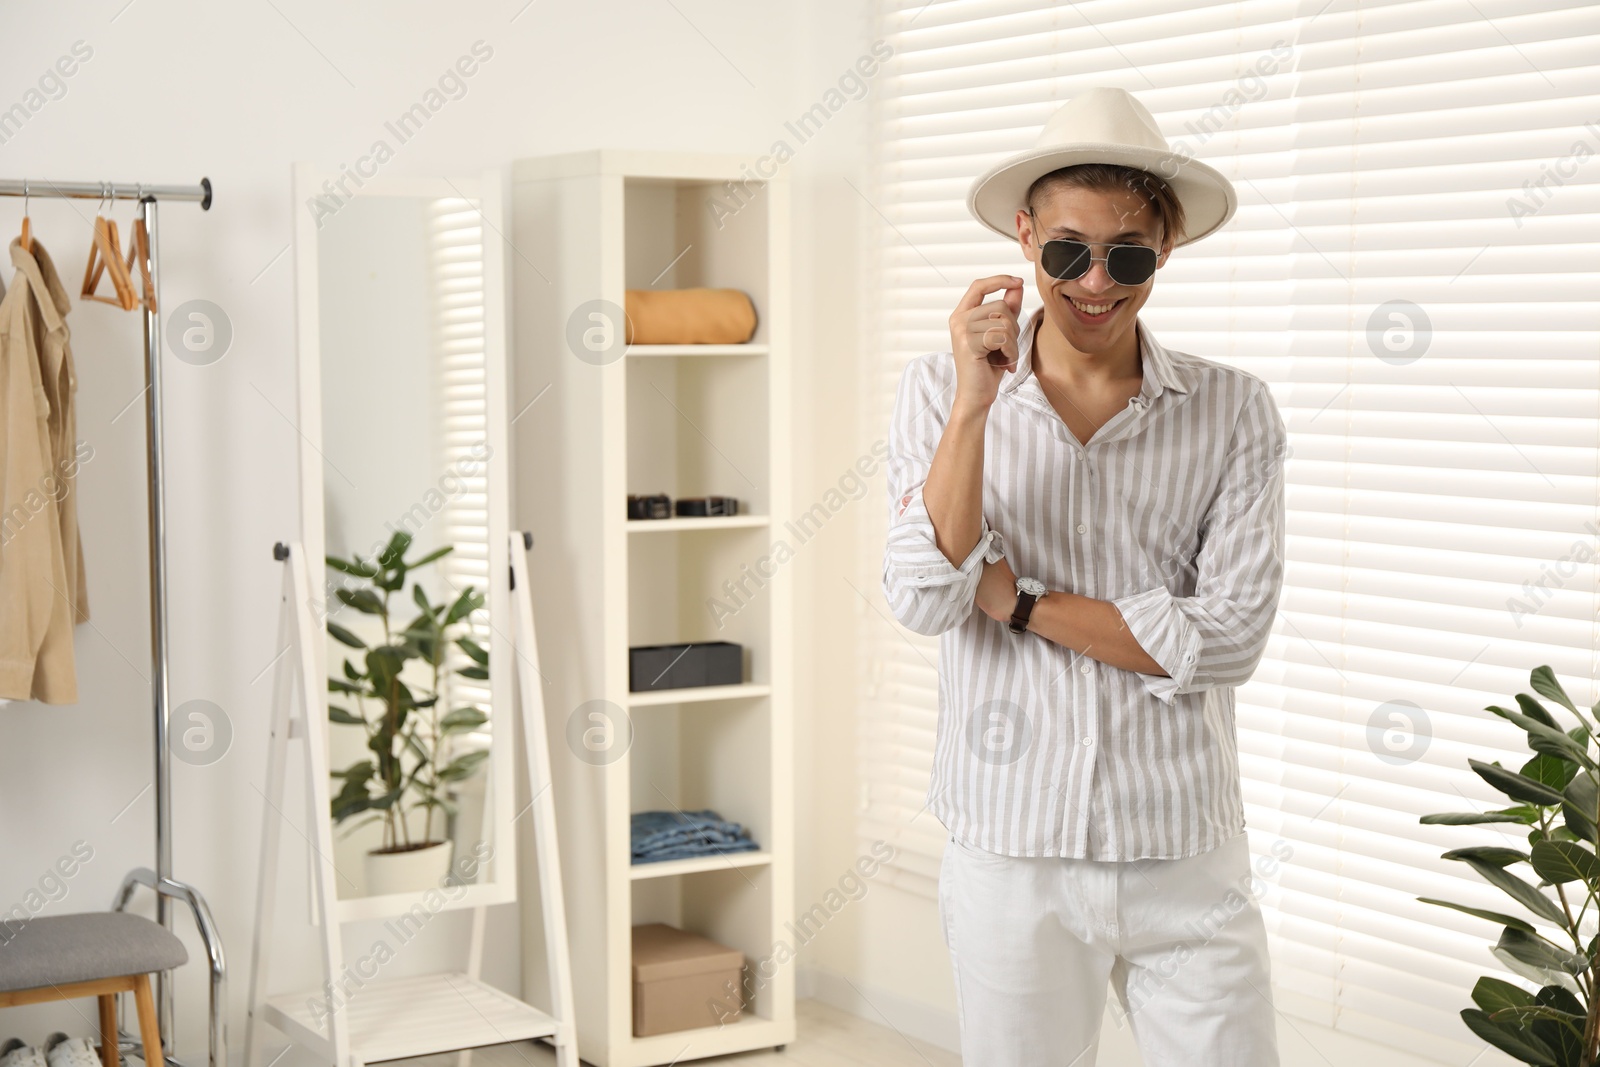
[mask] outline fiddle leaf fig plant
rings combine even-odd
[[[1521,728],[1534,755],[1515,770],[1470,758],[1471,769],[1513,803],[1491,811],[1429,814],[1419,820],[1427,825],[1508,824],[1517,846],[1485,845],[1457,848],[1442,854],[1442,858],[1463,862],[1512,899],[1528,917],[1422,897],[1417,899],[1485,919],[1503,928],[1492,951],[1511,971],[1539,987],[1535,993],[1497,977],[1480,977],[1471,994],[1475,1007],[1461,1010],[1462,1021],[1481,1039],[1522,1062],[1553,1067],[1594,1067],[1600,1048],[1600,935],[1600,860],[1600,763],[1595,745],[1600,703],[1580,712],[1547,665],[1530,672],[1531,693],[1517,693],[1514,709],[1490,705],[1486,709]],[[1568,727],[1539,696],[1566,710],[1578,723]],[[1518,865],[1524,865],[1539,881],[1533,882]],[[1528,847],[1521,848],[1523,826]]]
[[[410,601],[417,613],[401,628],[392,613],[400,610],[408,577],[452,551],[448,545],[411,561],[405,558],[413,538],[398,530],[375,559],[326,557],[327,567],[357,580],[335,590],[342,605],[381,621],[382,641],[372,644],[331,619],[326,623],[329,635],[348,649],[340,675],[328,679],[331,722],[363,729],[370,755],[331,775],[343,784],[330,803],[336,824],[370,812],[357,826],[383,822],[383,845],[377,852],[402,852],[442,842],[447,816],[455,812],[447,788],[476,774],[489,753],[476,749],[450,759],[450,738],[483,726],[488,717],[479,706],[440,707],[450,692],[448,658],[451,645],[465,653],[468,663],[453,673],[477,681],[488,679],[488,651],[470,635],[469,615],[484,605],[484,595],[469,585],[453,601],[432,603],[421,583],[412,582]],[[412,840],[407,814],[418,809],[426,811],[421,842]],[[440,838],[434,839],[434,814],[440,813]]]

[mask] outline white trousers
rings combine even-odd
[[[1222,845],[1194,857],[1117,862],[1076,859],[1011,857],[973,848],[952,839],[945,852],[939,879],[939,909],[954,971],[963,1060],[966,1067],[1093,1067],[1110,982],[1147,1067],[1279,1067],[1265,928],[1253,884],[1247,837],[1243,831]]]

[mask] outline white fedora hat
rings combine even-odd
[[[1051,116],[1032,149],[1008,157],[977,178],[968,193],[968,209],[984,225],[1007,239],[1016,240],[1015,215],[1025,208],[1026,193],[1035,180],[1057,169],[1084,163],[1111,163],[1142,169],[1163,179],[1170,185],[1185,211],[1187,236],[1174,242],[1175,247],[1195,242],[1221,228],[1235,213],[1238,201],[1232,184],[1219,170],[1172,149],[1149,111],[1127,90],[1111,87],[1092,87],[1079,92]]]

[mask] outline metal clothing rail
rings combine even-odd
[[[156,828],[156,868],[130,871],[113,901],[113,910],[123,910],[137,885],[147,886],[155,893],[157,920],[169,930],[173,926],[169,898],[188,905],[205,948],[210,970],[209,1067],[226,1067],[226,973],[222,945],[208,905],[197,890],[172,878],[172,848],[170,783],[167,576],[166,566],[161,351],[158,291],[158,201],[196,202],[206,211],[212,204],[212,186],[205,177],[198,185],[161,185],[133,182],[61,182],[38,179],[0,179],[0,195],[36,199],[137,200],[137,218],[144,220],[148,237],[144,278],[149,282],[142,301],[146,382],[146,411],[154,733]],[[170,972],[157,975],[157,996],[163,1053],[179,1067],[184,1065],[172,1057],[173,995]],[[115,1039],[137,1052],[139,1045],[119,1028]]]

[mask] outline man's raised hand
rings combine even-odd
[[[1018,363],[1019,321],[1023,291],[1023,279],[1014,276],[998,275],[974,281],[964,295],[949,320],[957,378],[955,405],[985,411],[995,399],[1002,376]],[[1002,293],[1001,299],[985,301],[985,296],[998,291]]]

